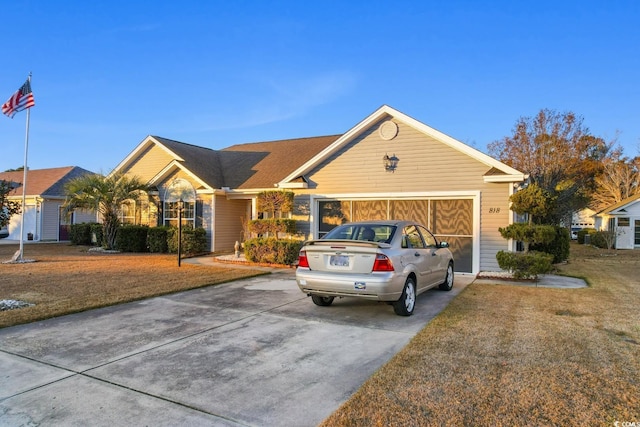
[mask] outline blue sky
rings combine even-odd
[[[32,169],[77,165],[95,172],[109,172],[149,134],[216,149],[242,143],[344,133],[385,103],[428,125],[486,153],[487,144],[510,134],[519,117],[534,115],[543,108],[577,113],[594,135],[610,140],[617,138],[628,156],[640,153],[640,2],[634,0],[578,1],[311,1],[80,1],[13,0],[0,5],[4,36],[0,74],[0,104],[10,97],[33,72],[32,86],[36,104],[31,110],[28,165]],[[0,171],[23,166],[26,112],[20,112],[12,119],[0,116]]]

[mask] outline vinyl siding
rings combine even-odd
[[[244,224],[250,218],[251,204],[250,200],[227,199],[226,196],[215,196],[215,203],[214,230],[215,234],[213,249],[214,252],[234,252],[234,245],[236,241],[243,241],[243,234]]]
[[[42,233],[41,240],[46,241],[57,241],[59,236],[59,211],[61,204],[59,201],[43,201],[41,207]]]
[[[174,158],[168,154],[168,152],[154,144],[140,153],[137,159],[130,163],[128,167],[121,171],[126,173],[138,176],[144,181],[149,181],[167,166]]]

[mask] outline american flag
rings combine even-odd
[[[11,96],[7,102],[2,105],[2,113],[11,118],[18,112],[31,107],[35,105],[34,97],[31,88],[30,82],[28,79],[18,91],[17,91]]]

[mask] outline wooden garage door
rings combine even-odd
[[[319,218],[319,233],[321,237],[338,224],[350,221],[357,221],[383,219],[397,219],[412,220],[423,224],[433,232],[440,241],[448,241],[454,256],[456,272],[471,272],[473,257],[473,199],[421,199],[413,200],[397,199],[382,199],[380,200],[320,200],[318,206]]]

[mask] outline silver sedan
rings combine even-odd
[[[355,297],[387,302],[393,305],[396,314],[406,316],[413,314],[417,295],[436,286],[445,291],[452,290],[454,277],[454,263],[452,254],[446,242],[439,242],[432,233],[423,226],[411,221],[398,220],[394,221],[372,221],[348,223],[336,227],[321,239],[305,242],[300,252],[296,280],[301,291],[312,297],[313,302],[320,306],[330,306],[335,297]]]

